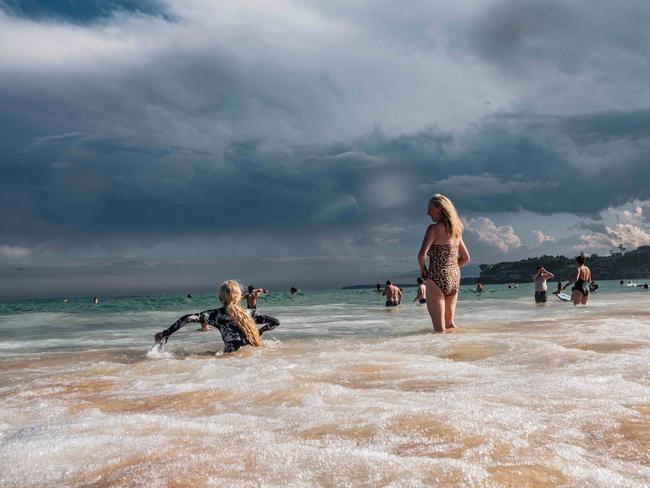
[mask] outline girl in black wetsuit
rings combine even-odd
[[[240,307],[239,303],[242,297],[240,285],[235,281],[230,280],[223,283],[220,288],[219,299],[224,306],[218,309],[207,310],[202,312],[183,316],[167,329],[154,335],[156,343],[166,342],[171,334],[189,323],[197,322],[203,324],[208,324],[218,329],[221,333],[224,344],[224,352],[235,352],[241,347],[248,344],[258,348],[261,344],[261,336],[264,332],[276,328],[279,324],[278,319],[258,313],[254,310],[246,311]],[[256,325],[262,325],[259,329]]]

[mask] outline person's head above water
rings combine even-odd
[[[389,280],[387,280],[385,284],[386,284],[386,286],[392,285],[392,282]]]
[[[418,277],[416,281],[418,285],[420,285],[424,283],[421,277]]]
[[[255,289],[253,285],[249,285],[247,289],[249,293],[252,293],[254,290]]]
[[[262,344],[259,332],[253,320],[239,304],[242,298],[241,287],[239,283],[233,280],[228,280],[221,284],[219,292],[219,299],[225,307],[228,314],[244,336],[246,342],[253,346],[258,347]]]
[[[585,260],[584,256],[581,255],[576,257],[576,261],[578,265],[583,265],[585,264]]]
[[[439,194],[434,194],[429,201],[427,214],[436,222],[440,222],[444,224],[447,230],[447,233],[453,238],[460,238],[463,231],[463,225],[459,217],[455,207],[451,200],[446,196]]]

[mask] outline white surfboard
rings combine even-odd
[[[558,294],[555,295],[561,300],[564,301],[571,301],[571,296],[565,293],[560,293]]]

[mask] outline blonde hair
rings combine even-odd
[[[429,202],[441,210],[442,220],[446,228],[449,235],[453,238],[460,238],[463,231],[463,225],[459,217],[455,207],[451,200],[447,197],[441,194],[434,194],[429,201]]]
[[[239,304],[242,297],[241,287],[239,283],[233,280],[228,280],[221,284],[219,294],[219,299],[225,307],[228,314],[239,329],[243,335],[247,343],[258,348],[261,344],[261,338],[259,332],[255,323],[250,316]]]

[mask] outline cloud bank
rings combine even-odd
[[[629,245],[643,242],[650,229],[647,206],[650,196],[650,92],[647,88],[650,8],[646,2],[512,2],[417,2],[407,11],[393,2],[210,2],[206,0],[175,0],[160,2],[0,2],[0,167],[0,214],[1,258],[9,263],[27,259],[46,265],[54,262],[123,259],[158,260],[210,259],[212,243],[224,238],[258,258],[260,236],[267,241],[269,258],[336,256],[339,247],[360,261],[370,254],[395,263],[414,252],[426,223],[426,201],[432,192],[449,194],[467,220],[475,259],[492,259],[491,251],[519,253],[525,249],[518,237],[540,232],[531,244],[560,251],[571,239],[603,247],[612,223],[598,221],[610,209],[637,203],[641,210],[627,209]],[[535,218],[560,214],[573,234],[551,241]],[[518,227],[494,224],[497,215],[523,214],[533,216]],[[390,237],[376,230],[389,223],[405,230]],[[224,244],[218,251],[225,257],[238,254]],[[599,232],[575,229],[576,223],[600,228]],[[191,252],[178,247],[189,238]]]

